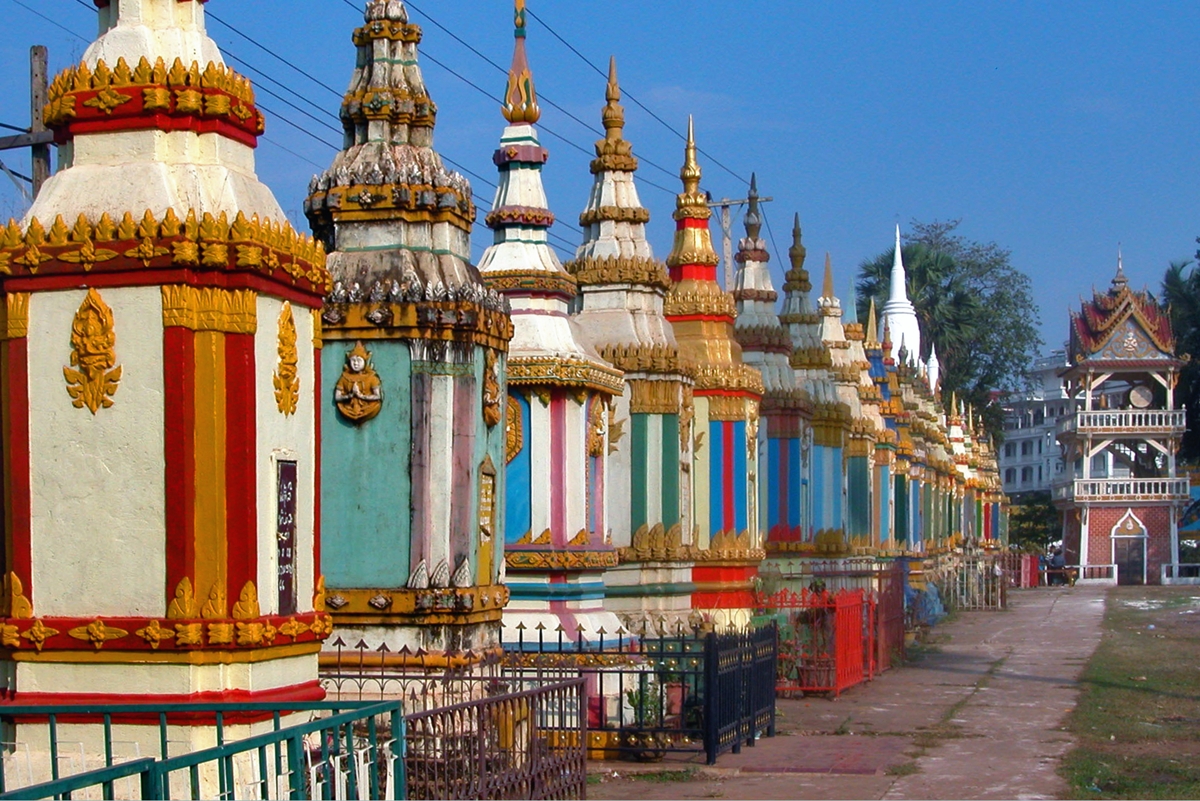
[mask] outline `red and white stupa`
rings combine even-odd
[[[272,194],[255,176],[254,148],[264,126],[248,80],[228,69],[205,29],[205,5],[184,0],[98,0],[99,38],[52,85],[44,119],[56,135],[61,163],[24,219],[0,230],[3,481],[4,591],[0,638],[8,703],[39,704],[94,702],[300,701],[323,697],[317,681],[317,652],[332,623],[324,610],[319,564],[317,430],[319,309],[328,284],[324,252],[312,240],[293,231]]]

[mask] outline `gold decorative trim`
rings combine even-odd
[[[197,331],[209,331],[240,334],[255,334],[257,330],[257,293],[251,290],[228,290],[210,287],[196,287],[185,285],[165,285],[161,288],[164,327],[182,327]]]
[[[556,273],[538,270],[519,271],[507,271],[487,272],[483,274],[484,283],[487,288],[500,293],[523,292],[551,292],[560,293],[572,299],[578,292],[577,280],[567,273]]]
[[[548,357],[521,357],[508,359],[508,382],[511,387],[528,384],[587,388],[603,394],[616,395],[623,393],[623,372],[595,362],[576,358],[563,359]]]
[[[51,638],[59,634],[60,632],[45,625],[41,619],[36,619],[31,627],[25,631],[21,633],[21,637],[30,641],[38,652],[41,652],[46,641]]]
[[[153,620],[144,628],[136,630],[135,634],[149,644],[153,650],[157,650],[163,640],[172,638],[176,636],[176,631],[162,627],[158,620]]]
[[[252,620],[261,617],[257,590],[253,581],[247,581],[240,592],[238,601],[233,605],[232,616],[234,620],[243,621]]]
[[[620,284],[627,284],[645,286],[667,290],[671,285],[670,277],[663,262],[651,258],[609,256],[605,257],[589,257],[567,262],[563,266],[581,286],[594,286]]]
[[[173,600],[169,603],[166,616],[170,620],[183,620],[194,619],[199,616],[197,612],[197,603],[192,584],[189,578],[185,576],[180,580],[175,590]]]
[[[296,233],[290,224],[264,220],[238,212],[231,223],[224,211],[219,216],[190,210],[182,221],[172,207],[159,220],[147,209],[139,222],[127,211],[118,224],[106,212],[97,220],[81,214],[71,229],[59,214],[48,229],[35,217],[24,230],[12,219],[0,232],[0,273],[15,274],[10,264],[21,266],[30,275],[53,268],[62,273],[87,272],[122,255],[140,261],[144,267],[169,266],[218,270],[249,270],[269,274],[281,271],[294,282],[304,280],[325,293],[332,288],[323,247],[309,236]]]
[[[75,408],[88,408],[94,416],[99,409],[111,407],[124,368],[116,366],[114,321],[112,311],[93,287],[88,292],[72,322],[70,367],[62,368],[68,391]]]
[[[4,316],[0,324],[0,339],[9,340],[24,338],[28,335],[28,323],[29,293],[13,292],[6,295],[4,304],[0,307],[0,311]]]
[[[92,643],[97,651],[103,648],[104,644],[109,641],[126,637],[129,633],[125,630],[106,625],[102,619],[98,618],[90,624],[74,628],[68,631],[68,635],[79,640]]]
[[[510,569],[549,570],[590,570],[614,567],[618,564],[618,556],[615,550],[592,551],[578,550],[510,550],[505,553],[506,566]]]
[[[278,323],[278,364],[273,376],[277,406],[279,412],[285,416],[290,416],[296,413],[299,397],[300,382],[298,372],[297,332],[290,302],[284,301]]]
[[[603,206],[590,208],[581,213],[579,219],[580,226],[587,226],[607,221],[637,224],[647,224],[650,220],[650,211],[643,207]]]
[[[619,344],[602,346],[599,350],[600,356],[623,372],[638,372],[668,375],[686,375],[690,372],[683,363],[677,347],[666,345]]]
[[[337,599],[338,607],[334,614],[340,624],[371,621],[384,622],[395,622],[397,618],[408,619],[423,625],[449,624],[458,625],[499,620],[500,613],[509,601],[509,587],[498,584],[458,588],[438,588],[416,589],[402,588],[330,589],[330,597]],[[372,604],[372,600],[380,597],[390,598],[390,603],[382,610]]]
[[[663,314],[669,318],[702,315],[735,318],[737,313],[735,300],[731,294],[720,290],[714,285],[702,285],[703,289],[695,290],[681,290],[677,284],[668,293],[664,302]]]
[[[7,617],[18,619],[33,619],[33,604],[24,594],[23,584],[15,572],[11,571],[4,576],[4,611]]]
[[[682,409],[684,384],[680,381],[633,379],[627,382],[630,389],[630,414],[679,414]]]

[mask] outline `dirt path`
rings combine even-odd
[[[814,698],[779,702],[779,736],[721,758],[714,769],[675,762],[643,767],[625,763],[592,763],[593,779],[587,790],[590,798],[927,799],[1056,798],[1067,788],[1055,772],[1059,760],[1073,743],[1062,725],[1078,694],[1076,679],[1099,641],[1104,605],[1104,588],[1078,587],[1012,592],[1009,611],[964,613],[955,621],[935,628],[930,646],[914,664],[891,672],[836,699]],[[678,781],[653,780],[656,772],[695,769],[690,779]],[[648,773],[643,779],[629,778],[633,771]]]

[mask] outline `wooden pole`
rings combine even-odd
[[[46,131],[43,114],[48,101],[48,64],[47,47],[35,44],[30,51],[31,133],[35,135]],[[42,186],[51,174],[50,144],[36,144],[31,147],[32,165],[32,195],[36,198]]]

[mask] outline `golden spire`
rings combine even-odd
[[[684,192],[677,197],[677,208],[673,216],[677,220],[687,218],[708,220],[711,216],[711,210],[708,206],[706,196],[700,191],[701,169],[697,160],[693,118],[689,114],[687,137],[685,151],[685,162],[680,174],[684,187]]]
[[[529,66],[525,50],[526,20],[525,0],[515,0],[515,43],[513,61],[509,72],[504,104],[502,111],[505,118],[510,124],[534,124],[540,119],[540,113],[531,70]]]
[[[794,215],[793,236],[793,242],[788,251],[792,269],[798,271],[802,269],[806,258],[807,251],[802,241],[802,231],[798,212]]]
[[[835,297],[834,292],[833,278],[830,254],[827,251],[825,261],[824,276],[822,292],[821,298],[832,299]]]
[[[687,142],[685,152],[685,162],[680,174],[684,187],[684,192],[677,196],[677,207],[672,216],[676,222],[676,232],[672,250],[667,259],[668,266],[674,269],[683,265],[701,265],[715,267],[720,261],[712,245],[711,235],[707,222],[712,215],[705,195],[700,189],[701,170],[697,161],[693,121],[689,115]],[[703,221],[703,225],[688,225],[687,220]],[[672,280],[679,281],[679,277],[672,271]],[[715,274],[711,278],[712,286],[716,287]]]
[[[621,140],[625,122],[624,109],[619,103],[621,96],[618,80],[615,56],[610,56],[609,76],[606,91],[606,105],[604,109],[602,118],[606,133],[606,139],[611,142]]]
[[[870,300],[866,337],[866,342],[870,345],[879,345],[876,308],[873,296]]]

